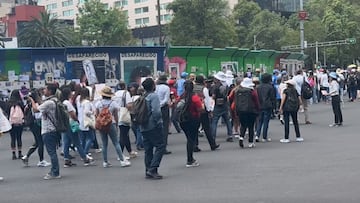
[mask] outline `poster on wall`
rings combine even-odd
[[[173,78],[180,78],[180,67],[179,63],[169,63],[169,69],[170,77]]]
[[[222,71],[225,73],[229,71],[230,71],[235,74],[238,73],[238,62],[234,61],[231,61],[227,62],[221,62]]]
[[[122,53],[121,55],[120,53],[121,74],[121,78],[128,84],[132,83],[130,82],[135,82],[139,84],[141,83],[141,78],[144,77],[150,77],[154,75],[157,71],[157,53]]]
[[[106,77],[106,64],[109,64],[109,57],[108,53],[70,53],[72,54],[67,54],[67,62],[71,62],[72,72],[72,79],[80,79],[82,83],[83,82],[88,79],[89,84],[104,83],[105,83]]]
[[[93,64],[91,60],[86,59],[81,63],[83,64],[83,68],[85,72],[86,77],[89,85],[96,84],[98,83],[98,81],[95,70]]]

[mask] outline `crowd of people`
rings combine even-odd
[[[94,165],[95,161],[90,152],[91,148],[102,155],[103,168],[107,168],[112,166],[108,159],[108,141],[110,137],[121,167],[131,167],[130,160],[138,156],[139,151],[144,150],[145,177],[151,179],[161,179],[162,177],[158,172],[163,155],[172,153],[167,147],[170,125],[179,133],[184,133],[186,137],[187,162],[185,164],[186,168],[196,167],[200,165],[194,157],[194,152],[200,152],[198,137],[205,134],[212,152],[219,149],[217,128],[220,120],[226,127],[226,142],[233,142],[237,139],[240,147],[244,148],[245,137],[248,136],[248,148],[254,148],[256,142],[268,142],[273,141],[268,132],[270,119],[277,119],[284,124],[284,138],[279,141],[283,143],[289,143],[290,125],[295,127],[296,142],[304,141],[300,131],[298,118],[299,112],[304,114],[304,124],[311,124],[307,105],[320,102],[331,103],[335,121],[328,126],[337,128],[343,124],[341,107],[345,90],[349,93],[349,101],[355,101],[360,87],[360,74],[355,68],[348,71],[340,69],[329,73],[324,69],[313,71],[298,70],[295,75],[290,75],[284,70],[274,69],[272,74],[262,73],[257,68],[254,74],[250,71],[241,76],[232,73],[220,71],[210,77],[182,72],[178,79],[160,75],[157,79],[147,78],[140,84],[132,83],[127,85],[122,80],[115,89],[107,86],[98,91],[94,86],[78,85],[74,83],[60,87],[56,84],[47,84],[46,88],[29,90],[13,90],[8,101],[0,104],[12,127],[10,131],[11,145],[11,159],[21,159],[25,166],[29,165],[31,155],[37,150],[39,160],[37,167],[50,167],[50,172],[43,177],[47,180],[61,178],[58,154],[63,155],[63,168],[75,167],[70,150],[76,151],[80,156],[84,166]],[[136,122],[132,113],[136,101],[142,99],[146,108],[146,122]],[[65,131],[59,131],[58,122],[59,103],[66,107],[70,127]],[[34,137],[34,143],[23,155],[22,136],[24,127],[29,127]],[[131,145],[130,130],[134,133],[135,148]],[[50,158],[50,163],[44,159],[44,145]],[[96,90],[102,96],[94,98]],[[98,134],[101,138],[101,147],[97,140]],[[56,146],[60,146],[61,150],[59,154]],[[108,119],[108,125],[103,123]],[[124,152],[126,148],[128,157]]]

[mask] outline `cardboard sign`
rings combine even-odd
[[[88,59],[84,59],[82,63],[83,63],[83,68],[89,85],[96,84],[98,83],[98,81],[94,67],[92,61]]]

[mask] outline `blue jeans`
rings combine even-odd
[[[143,141],[142,134],[140,130],[140,127],[136,124],[134,123],[131,127],[134,134],[135,134],[136,140],[136,147],[139,148],[143,148],[144,144],[143,146]]]
[[[80,145],[80,141],[78,133],[73,133],[70,129],[68,132],[64,133],[62,133],[64,145],[64,160],[70,160],[69,152],[69,148],[72,142],[77,149],[77,151],[82,159],[85,160],[86,160],[86,155],[85,155],[83,147]]]
[[[156,172],[157,169],[160,165],[166,146],[164,137],[162,133],[162,128],[155,128],[155,129],[148,131],[142,132],[143,136],[143,140],[145,153],[145,157],[144,161],[145,163],[146,171],[152,172]],[[154,149],[155,147],[155,151],[154,153]]]
[[[108,138],[109,136],[114,146],[118,156],[122,162],[123,161],[124,161],[123,155],[120,147],[119,140],[117,135],[116,128],[117,126],[114,124],[112,124],[108,133],[100,131],[102,141],[103,145],[102,156],[103,154],[103,160],[104,162],[108,162],[107,152],[108,144]]]
[[[92,146],[94,142],[95,138],[95,131],[92,129],[87,130],[89,131],[82,131],[80,132],[80,136],[83,140],[83,142],[82,146],[84,146],[84,153],[87,154],[88,154],[89,150]]]
[[[222,117],[227,127],[227,134],[230,138],[232,135],[232,129],[230,121],[229,116],[228,108],[222,108],[224,107],[218,108],[215,107],[213,113],[212,124],[211,129],[213,137],[216,138],[216,134],[218,122],[220,118],[221,117]]]
[[[43,140],[47,151],[51,161],[51,170],[49,174],[52,176],[58,176],[60,175],[59,170],[59,161],[57,155],[56,149],[59,139],[60,134],[59,136],[56,132],[49,132],[51,133],[46,133],[41,136],[43,136]]]
[[[256,136],[260,137],[262,126],[263,128],[263,139],[267,139],[268,132],[268,128],[271,115],[271,109],[267,110],[263,110],[260,112],[259,121],[257,128]]]

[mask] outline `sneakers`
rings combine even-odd
[[[138,152],[134,151],[133,151],[129,153],[130,158],[136,158],[138,154]]]
[[[220,144],[215,144],[217,145],[211,146],[211,150],[213,151],[219,148],[220,146]]]
[[[90,153],[86,155],[86,157],[87,159],[92,161],[93,160],[94,160]]]
[[[145,176],[147,179],[158,180],[162,179],[163,177],[162,175],[158,174],[157,170],[153,171],[155,172],[146,171]]]
[[[96,162],[92,159],[86,159],[84,162],[84,166],[88,166],[96,164],[94,163]]]
[[[123,155],[123,159],[126,160],[130,160],[130,157]],[[117,160],[120,161],[122,160],[118,157]]]
[[[102,151],[102,149],[100,147],[99,149],[95,149],[95,153],[101,153]]]
[[[243,140],[244,142],[244,138],[242,137],[240,137],[239,141],[239,145],[242,149],[244,147]]]
[[[263,143],[267,142],[266,141],[266,139],[262,138],[261,141]]]
[[[338,124],[334,123],[332,124],[330,124],[329,127],[338,127]]]
[[[43,161],[39,161],[37,165],[39,167],[46,167],[51,166],[51,163],[50,163],[45,160],[41,160]]]
[[[103,166],[104,168],[108,168],[112,167],[112,164],[108,162],[103,162]]]
[[[226,140],[226,142],[233,142],[233,138],[232,137],[228,137]]]
[[[187,168],[196,167],[200,166],[200,164],[195,160],[194,159],[192,163],[189,163],[189,161],[186,165]]]
[[[45,180],[58,179],[62,178],[61,177],[60,175],[56,176],[53,176],[49,174],[47,174],[42,178]]]
[[[236,139],[240,139],[240,135],[234,135],[235,140]]]
[[[71,162],[71,160],[65,160],[64,167],[64,168],[68,168],[74,166],[76,166],[76,164]]]
[[[283,118],[280,118],[280,123],[283,124],[284,124],[284,122]]]
[[[248,148],[254,148],[255,147],[255,143],[250,143],[248,146]]]
[[[0,177],[0,182],[4,181],[4,178],[2,177]]]
[[[122,161],[120,159],[120,163],[121,167],[126,167],[131,166],[131,165],[130,161],[129,161],[125,159],[126,160]]]
[[[255,141],[258,142],[259,142],[259,137],[257,136],[255,136]]]
[[[288,139],[282,139],[281,138],[280,143],[289,143],[291,141]]]
[[[296,140],[296,142],[303,142],[305,140],[301,137],[297,137]]]
[[[196,146],[193,151],[194,152],[201,152],[202,150],[198,147]]]
[[[21,158],[21,159],[26,167],[30,166],[29,165],[28,161],[29,162],[27,155],[26,157],[26,155]]]

